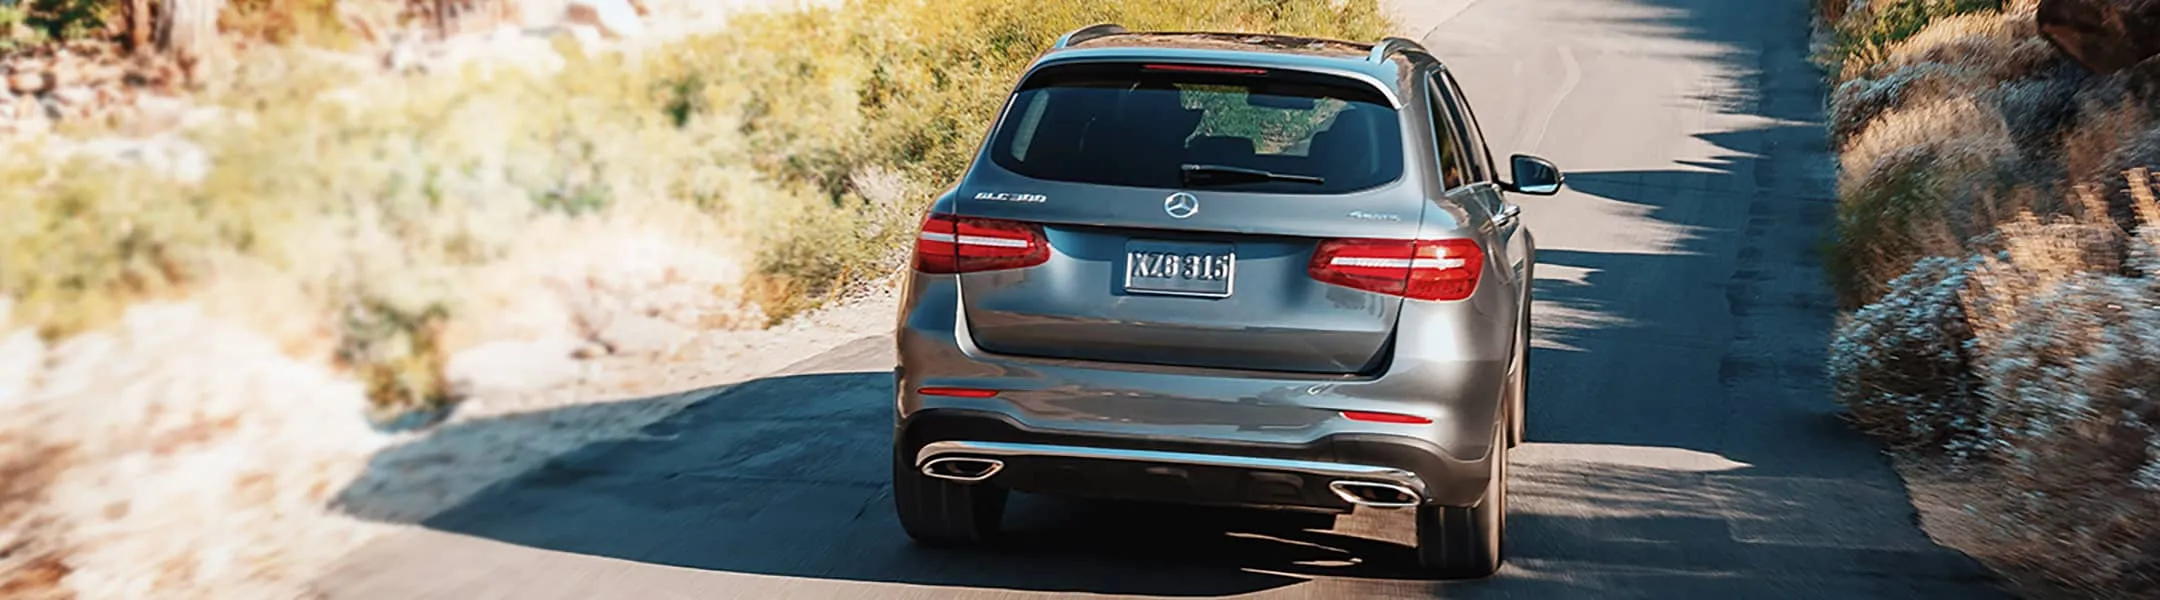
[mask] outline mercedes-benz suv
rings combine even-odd
[[[1522,439],[1535,243],[1512,198],[1556,193],[1563,184],[1559,169],[1537,156],[1513,155],[1506,180],[1498,174],[1472,110],[1449,70],[1418,43],[1393,37],[1370,44],[1272,35],[1130,31],[1100,24],[1067,34],[1025,70],[962,181],[932,202],[917,239],[898,321],[893,477],[898,515],[908,535],[931,546],[976,543],[995,537],[1009,491],[1337,513],[1391,508],[1414,520],[1419,566],[1441,577],[1483,577],[1499,569],[1506,510],[1507,451]]]

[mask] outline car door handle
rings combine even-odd
[[[1504,204],[1497,215],[1493,218],[1494,224],[1503,225],[1510,224],[1518,218],[1521,210],[1520,205],[1508,204]]]

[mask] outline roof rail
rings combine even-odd
[[[1120,25],[1112,23],[1099,23],[1074,30],[1060,37],[1054,45],[1053,49],[1061,49],[1093,39],[1106,36],[1128,33],[1127,29]]]
[[[1373,45],[1367,61],[1377,63],[1386,61],[1393,54],[1408,50],[1423,50],[1422,45],[1415,41],[1404,38],[1391,36],[1382,39]]]

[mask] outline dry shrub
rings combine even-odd
[[[1887,281],[1908,269],[1921,256],[1962,256],[1965,239],[1990,231],[1998,220],[2012,213],[2022,196],[2003,192],[1999,174],[2014,154],[2006,125],[1994,110],[1983,109],[1974,99],[1956,97],[1887,113],[1844,148],[1839,185],[1840,201],[1834,233],[1836,245],[1829,259],[1834,284],[1847,307],[1865,304],[1880,296]]]
[[[2140,169],[2129,176],[2133,210],[2142,226],[2127,232],[2109,215],[2105,200],[2088,191],[2080,197],[2078,214],[2044,221],[2028,215],[2004,226],[2001,252],[1981,262],[1964,297],[1975,337],[1973,353],[1990,441],[2013,485],[2028,493],[2014,503],[2020,525],[2013,534],[2046,550],[2025,557],[2031,567],[2057,580],[2107,597],[2119,596],[2154,583],[2160,575],[2160,530],[2150,518],[2160,501],[2160,377],[2160,276],[2160,204],[2153,196],[2156,181]]]
[[[1830,108],[1829,127],[1833,145],[1843,148],[1887,111],[1970,93],[1988,84],[1976,70],[1961,66],[1927,62],[1912,65],[1892,71],[1878,78],[1862,77],[1847,80],[1836,89]]]
[[[2126,140],[2105,158],[2107,164],[2113,167],[2112,172],[2125,172],[2142,169],[2160,169],[2160,126],[2153,126]],[[2134,227],[2140,220],[2133,210],[2137,203],[2135,197],[2140,188],[2121,178],[2102,179],[2094,188],[2093,192],[2113,210],[2109,213],[2117,223],[2125,227]]]
[[[2049,64],[2064,60],[2039,34],[2032,11],[2008,8],[2000,11],[1991,10],[1951,15],[1934,19],[1917,33],[1887,48],[1883,62],[1870,66],[1870,70],[1895,69],[1930,62],[1977,68],[1999,81],[2027,76]]]
[[[2117,153],[2139,137],[2146,135],[2154,125],[2151,116],[2144,110],[2098,89],[2091,89],[2080,96],[2077,122],[2065,133],[2062,148],[2062,159],[2067,173],[2074,183],[2102,183],[2107,180],[2122,181],[2115,175],[2124,172],[2115,168],[2121,161],[2117,160]]]
[[[2096,597],[2124,597],[2155,582],[2160,570],[2160,530],[2151,519],[2160,503],[2160,437],[2153,428],[2160,415],[2160,330],[2159,292],[2151,280],[2085,272],[2038,290],[2020,305],[2017,319],[1989,327],[1995,332],[1982,335],[1980,358],[1989,425],[2002,436],[1997,440],[2011,484],[2023,493],[2009,518],[2019,523],[2015,533],[2037,550],[2022,557],[2051,578],[2094,592]],[[2032,282],[2002,283],[2026,275],[2005,273],[2015,266],[1992,265],[1979,294]]]
[[[1879,60],[1847,62],[1831,107],[1831,129],[1835,144],[1842,145],[1886,110],[1962,95],[1976,95],[2048,72],[2051,67],[2066,63],[2046,41],[2038,37],[2030,9],[2011,7],[2007,10],[1964,13],[1935,18],[1912,36],[1885,47]],[[2020,119],[2007,111],[2006,118]]]
[[[1825,23],[1835,24],[1841,21],[1853,3],[1851,0],[1815,0],[1818,9]]]
[[[2022,157],[2029,169],[2020,174],[2021,181],[2044,184],[2051,183],[2062,177],[2061,151],[2063,139],[2072,128],[2079,114],[2075,96],[2080,80],[2074,76],[2045,76],[2006,82],[1991,93]]]
[[[2004,0],[1868,0],[1863,2],[1855,2],[1836,25],[1836,58],[1844,73],[1855,73],[1887,60],[1896,45],[1920,33],[1936,20],[1970,13],[2001,10]]]

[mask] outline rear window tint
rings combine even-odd
[[[1341,194],[1396,182],[1404,172],[1398,115],[1375,90],[1357,81],[1299,72],[1227,73],[1148,69],[1142,65],[1077,65],[1045,70],[1025,82],[992,139],[991,156],[995,164],[1021,175],[1046,180],[1152,188],[1196,188],[1289,194]],[[1188,182],[1183,176],[1186,164],[1266,171],[1298,180]]]

